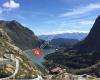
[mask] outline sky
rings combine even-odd
[[[15,20],[19,22],[26,27],[27,27],[33,31],[36,35],[41,35],[46,34],[44,35],[52,34],[56,34],[65,33],[70,32],[68,33],[77,32],[85,32],[85,33],[89,32],[92,27],[93,24],[95,20],[100,14],[100,0],[0,0],[0,19],[3,20]]]

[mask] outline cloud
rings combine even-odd
[[[5,2],[2,6],[3,8],[12,9],[19,8],[20,6],[21,5],[13,0],[9,0],[11,1]]]
[[[72,10],[73,11],[67,12],[60,14],[60,17],[63,17],[72,16],[84,14],[95,10],[100,9],[100,3],[96,3],[94,4],[90,4],[86,6],[77,8]]]
[[[8,1],[4,3],[0,6],[0,15],[4,13],[5,12],[11,11],[13,9],[21,7],[20,6],[20,4],[15,2],[14,0],[9,0],[11,1]]]
[[[83,25],[93,25],[94,21],[85,20],[83,21],[78,22]]]

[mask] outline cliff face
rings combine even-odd
[[[74,46],[74,50],[75,49],[81,52],[100,52],[100,15],[96,20],[90,32],[86,38],[82,41],[76,45]]]
[[[15,45],[11,44],[11,40],[8,36],[6,32],[1,29],[0,30],[0,78],[3,77],[7,77],[13,74],[17,67],[18,69],[18,71],[17,71],[15,76],[13,76],[17,79],[28,79],[37,77],[37,75],[42,74],[40,70],[38,68],[36,64],[32,64],[30,60],[28,59],[23,51],[17,47]],[[8,56],[13,55],[14,58],[12,58]],[[17,62],[16,62],[15,60],[17,60]],[[9,60],[8,57],[10,58]],[[6,62],[4,61],[7,60]],[[6,54],[6,58],[5,56]],[[17,65],[15,64],[17,63]]]
[[[30,49],[32,49],[39,46],[40,44],[40,40],[36,37],[32,31],[27,28],[23,26],[19,23],[17,21],[13,20],[14,21],[0,21],[0,28],[2,28],[8,35],[12,40],[13,43],[17,46],[23,50]]]

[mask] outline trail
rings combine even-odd
[[[15,72],[10,76],[5,78],[0,78],[0,80],[9,80],[14,77],[16,77],[14,76],[18,73],[19,67],[19,60],[15,58],[16,66]]]
[[[34,79],[31,80],[44,80],[39,74],[38,77]]]

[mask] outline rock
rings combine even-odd
[[[0,37],[5,39],[9,42],[13,42],[12,41],[5,31],[4,30],[0,28]]]

